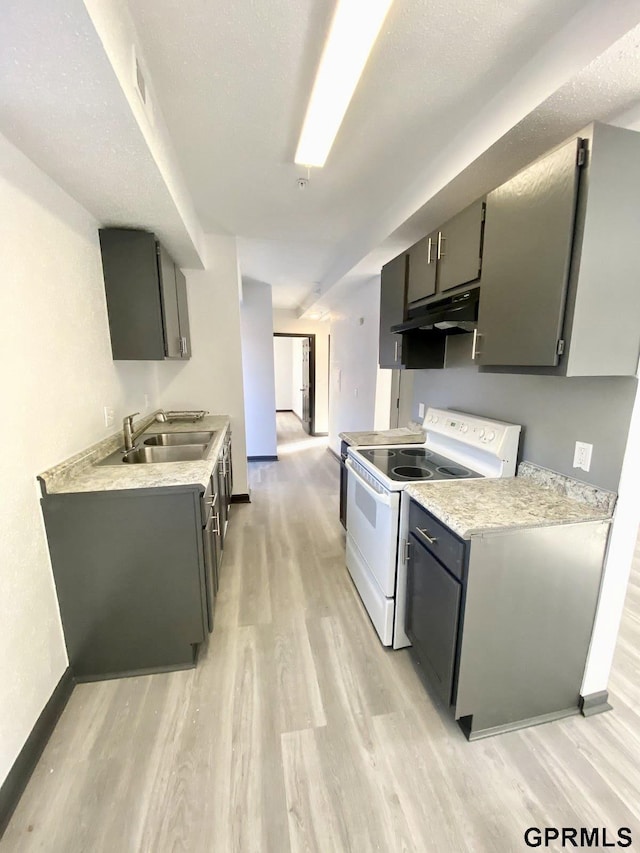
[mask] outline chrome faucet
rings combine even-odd
[[[127,453],[134,449],[136,439],[148,428],[152,421],[167,422],[167,415],[163,409],[158,409],[146,418],[141,425],[134,429],[133,424],[133,418],[140,414],[139,411],[126,416],[123,421],[124,452]]]

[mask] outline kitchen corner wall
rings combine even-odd
[[[249,490],[246,447],[240,312],[240,286],[236,242],[234,237],[207,235],[204,239],[205,270],[183,270],[186,276],[192,349],[192,358],[187,361],[168,361],[158,364],[159,382],[159,405],[166,408],[206,409],[213,414],[226,414],[230,416],[233,440],[234,494],[247,494]]]
[[[418,404],[454,409],[524,425],[519,457],[606,489],[617,491],[637,384],[635,377],[564,377],[481,373],[477,367],[465,363],[466,353],[470,352],[464,335],[451,340],[454,360],[462,366],[440,370],[414,371],[412,417],[418,420]],[[588,473],[572,467],[575,440],[593,444],[592,466]]]
[[[337,454],[340,449],[339,433],[345,431],[356,431],[388,428],[391,390],[391,371],[378,369],[380,278],[377,277],[351,291],[338,301],[332,303],[330,334],[330,375],[329,440],[330,446]]]
[[[247,456],[252,457],[275,457],[277,453],[276,420],[272,307],[272,292],[269,284],[245,279],[242,283],[242,299],[241,316],[243,368],[247,442]]]
[[[68,663],[39,502],[36,474],[114,432],[126,412],[145,410],[145,394],[154,408],[158,397],[158,364],[112,361],[96,221],[5,139],[0,137],[0,205],[3,211],[0,239],[2,258],[2,286],[0,290],[0,351],[2,399],[0,477],[0,655],[0,785],[4,779]],[[114,407],[115,427],[104,428],[104,405]]]

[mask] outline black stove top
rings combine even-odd
[[[475,471],[459,464],[426,448],[407,445],[385,448],[359,449],[359,453],[373,463],[377,469],[390,479],[396,481],[407,481],[444,480],[480,477],[483,476]]]

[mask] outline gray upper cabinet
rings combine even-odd
[[[437,245],[439,231],[435,231],[411,247],[408,252],[408,270],[407,303],[412,303],[434,295],[436,291]]]
[[[421,240],[409,249],[407,301],[409,308],[424,300],[435,298],[440,294],[475,281],[480,277],[482,261],[485,205],[482,197],[450,219],[440,228]]]
[[[478,326],[479,346],[478,362],[487,365],[553,366],[558,363],[562,327],[573,239],[578,183],[580,140],[575,139],[529,167],[488,195],[485,226],[481,300]]]
[[[477,347],[479,364],[490,370],[545,373],[570,376],[635,376],[640,348],[640,290],[637,285],[640,262],[640,199],[640,133],[594,122],[570,141],[536,162],[488,196],[487,205]]]
[[[106,228],[99,231],[112,350],[114,360],[162,360],[166,358],[184,359],[190,357],[191,351],[185,278],[167,252],[151,233],[136,229]]]
[[[403,253],[387,263],[382,267],[381,278],[380,328],[379,343],[379,363],[382,368],[400,368],[402,364],[402,335],[390,333],[390,327],[402,322],[404,318],[406,287],[407,261],[407,255]]]
[[[483,226],[485,211],[485,199],[479,199],[452,218],[440,229],[436,246],[437,264],[437,288],[439,293],[476,281],[480,276],[482,263],[483,245]]]

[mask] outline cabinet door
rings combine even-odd
[[[209,516],[205,527],[203,531],[203,545],[205,577],[205,585],[207,601],[207,611],[208,631],[212,633],[214,621],[215,602],[217,586],[217,572],[215,542],[214,540],[215,532],[214,528],[215,520],[214,512],[212,511]]]
[[[158,266],[155,237],[151,233],[133,229],[108,228],[99,230],[99,233],[113,360],[163,360],[165,356],[163,324],[158,276]]]
[[[579,172],[578,159],[580,140],[576,139],[537,162],[491,193],[487,199],[481,293],[478,328],[479,342],[477,361],[483,365],[540,366],[557,366],[572,247]]]
[[[407,296],[407,304],[412,303],[435,294],[436,290],[437,246],[438,232],[436,231],[421,240],[409,249],[408,255]]]
[[[224,459],[224,450],[219,459],[217,469],[217,487],[218,499],[217,510],[219,514],[219,527],[221,539],[221,545],[224,546],[224,537],[226,530],[228,515],[227,483],[226,470]]]
[[[482,260],[483,226],[485,206],[484,199],[480,199],[449,220],[440,230],[436,238],[437,273],[437,286],[439,293],[479,279]]]
[[[187,359],[191,357],[191,352],[190,329],[187,297],[186,278],[180,269],[176,265],[175,270],[176,290],[180,343],[180,347],[183,358]]]
[[[158,265],[162,303],[165,339],[165,354],[167,358],[182,358],[181,338],[176,287],[175,264],[162,245],[158,244]]]
[[[405,307],[407,255],[403,253],[383,266],[381,274],[380,330],[379,337],[379,363],[382,368],[398,368],[402,366],[401,357],[401,350],[402,340],[401,336],[390,332],[390,327],[403,322]]]
[[[432,554],[410,533],[411,546],[408,564],[405,621],[405,630],[412,642],[416,656],[424,667],[434,687],[448,706],[451,702],[460,607],[461,589],[460,583],[454,579]]]

